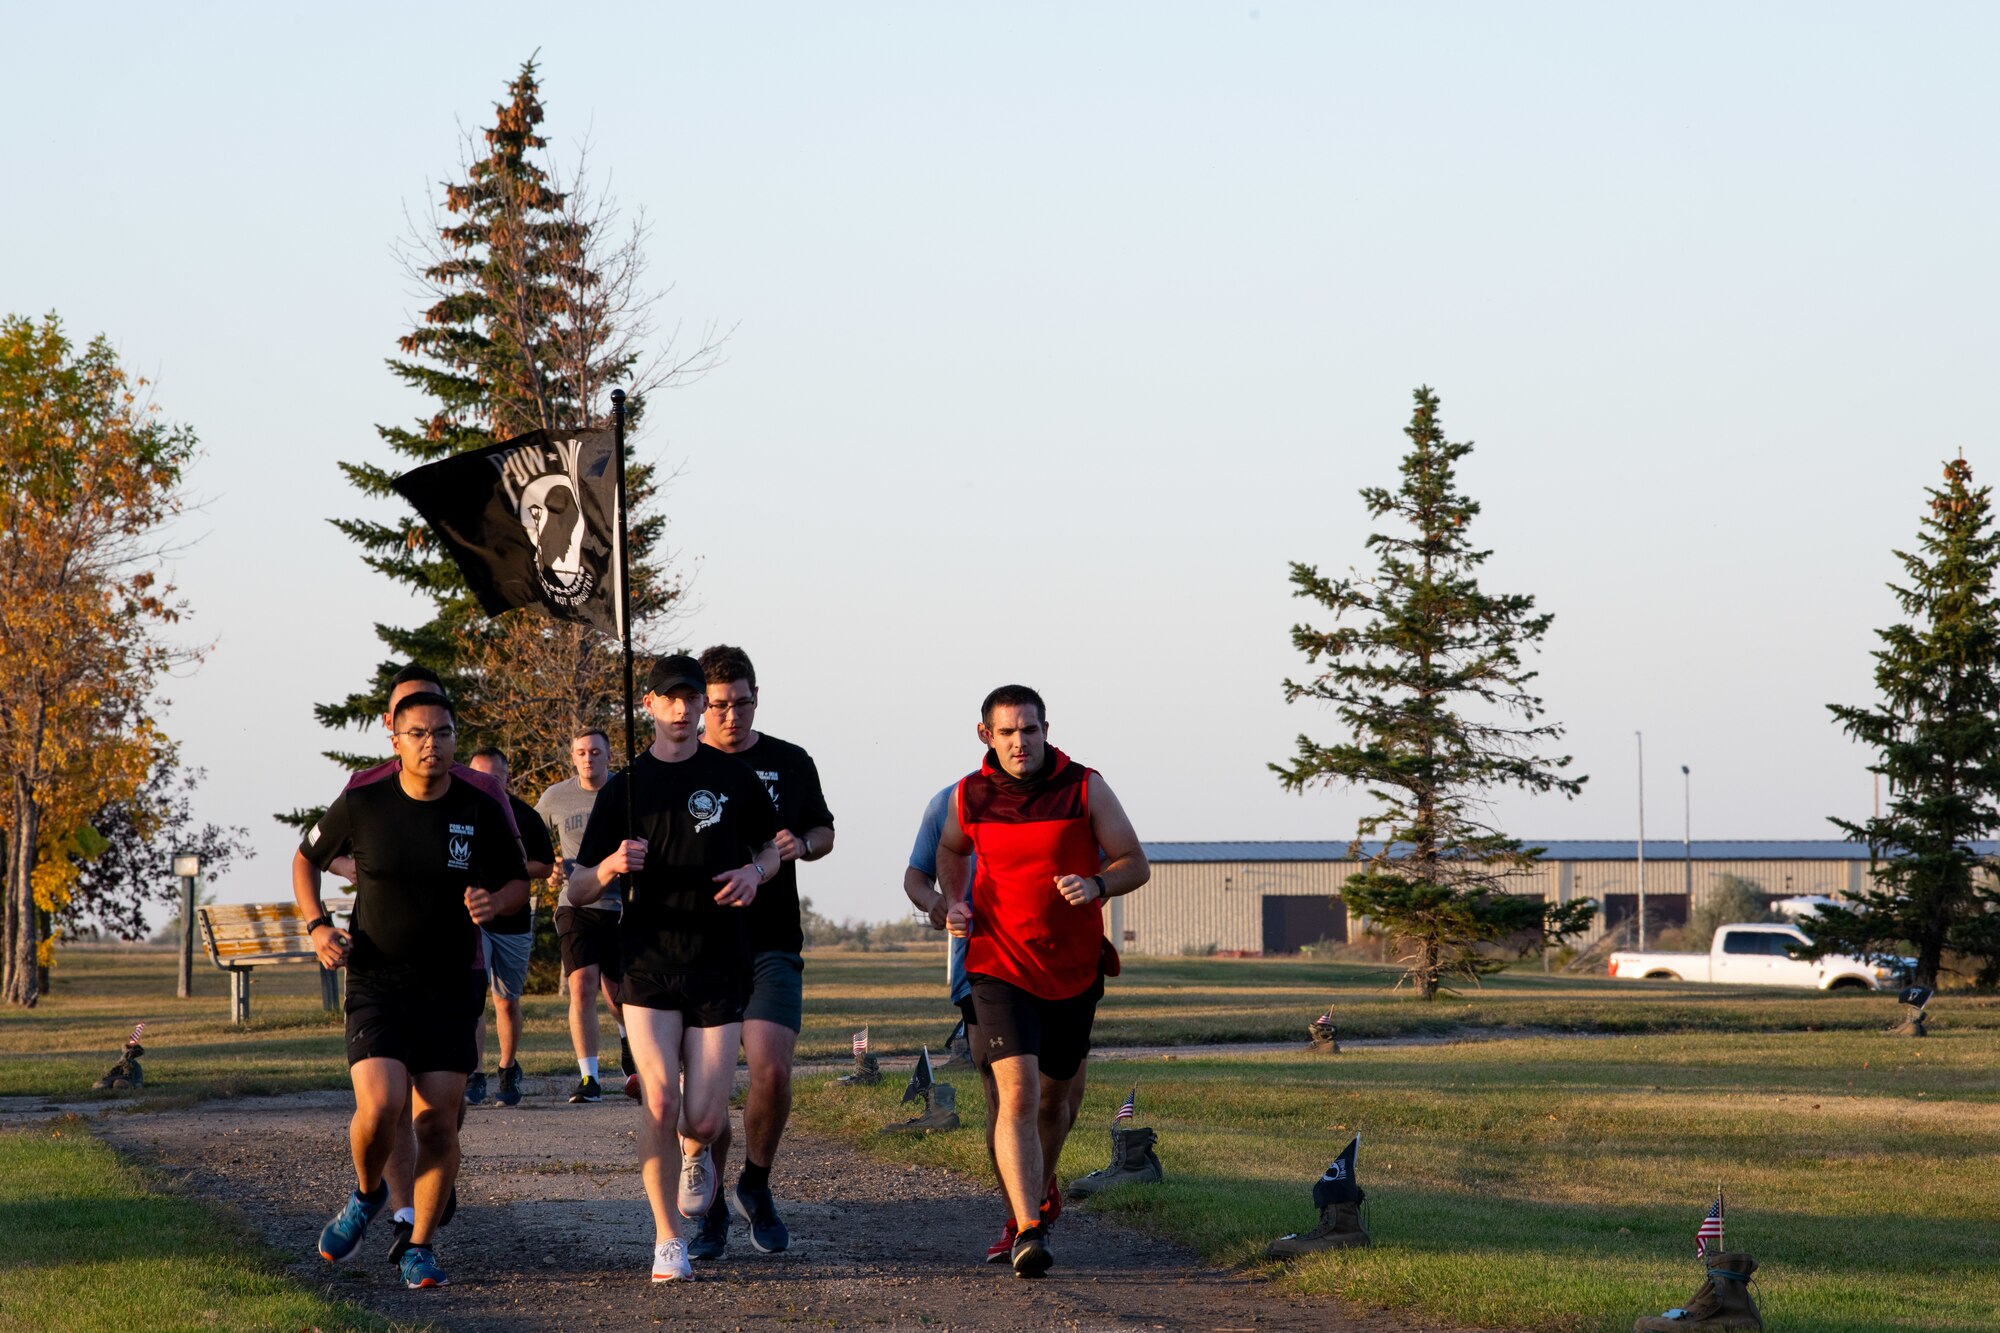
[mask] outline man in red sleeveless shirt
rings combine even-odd
[[[1116,972],[1116,954],[1104,937],[1103,900],[1141,887],[1151,874],[1145,853],[1126,814],[1102,777],[1047,744],[1046,706],[1034,689],[1013,684],[992,691],[983,702],[978,737],[989,748],[981,770],[958,783],[938,851],[939,882],[948,902],[947,929],[968,940],[967,968],[983,1056],[991,1062],[1000,1102],[994,1154],[1017,1231],[1011,1259],[1017,1276],[1038,1278],[1052,1265],[1042,1212],[1074,1113],[1068,1093],[1086,1055],[1104,976]]]

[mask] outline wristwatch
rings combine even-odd
[[[323,914],[309,922],[305,928],[308,938],[321,926],[337,928],[331,916]]]
[[[1098,900],[1102,901],[1109,896],[1105,879],[1100,873],[1091,877],[1097,888]]]

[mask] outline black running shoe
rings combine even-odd
[[[1046,1246],[1044,1228],[1039,1224],[1020,1231],[1012,1251],[1012,1264],[1017,1278],[1041,1278],[1053,1264],[1054,1258]]]
[[[788,1229],[776,1213],[773,1195],[768,1188],[747,1189],[740,1181],[727,1194],[732,1208],[748,1227],[753,1246],[761,1253],[783,1252],[789,1245]]]
[[[499,1072],[499,1087],[495,1100],[501,1105],[511,1107],[517,1105],[521,1099],[521,1087],[522,1071],[517,1062],[511,1066],[503,1067]]]
[[[705,1216],[697,1233],[688,1243],[687,1250],[689,1258],[696,1261],[711,1261],[724,1257],[729,1231],[729,1205],[724,1199],[718,1198]]]
[[[568,1099],[571,1104],[602,1102],[602,1087],[595,1077],[586,1076],[581,1079]]]
[[[393,1221],[394,1238],[388,1254],[390,1264],[399,1264],[403,1254],[410,1246],[414,1228],[412,1222]]]
[[[636,1075],[638,1071],[630,1047],[629,1038],[621,1037],[620,1042],[620,1066],[622,1071],[628,1078]]]
[[[478,1105],[485,1101],[487,1093],[487,1078],[483,1071],[476,1071],[468,1077],[464,1097],[467,1104]]]

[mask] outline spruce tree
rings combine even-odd
[[[1378,566],[1370,576],[1328,579],[1312,565],[1292,564],[1294,596],[1314,600],[1333,615],[1332,629],[1295,625],[1292,640],[1317,672],[1304,681],[1286,680],[1285,697],[1327,702],[1351,733],[1346,741],[1322,745],[1301,734],[1291,763],[1270,765],[1288,790],[1338,784],[1361,786],[1378,805],[1361,820],[1350,853],[1365,862],[1343,888],[1347,905],[1408,947],[1405,978],[1428,1001],[1449,976],[1473,980],[1504,965],[1490,950],[1510,945],[1520,954],[1585,929],[1596,909],[1589,901],[1556,904],[1506,891],[1509,880],[1530,870],[1538,853],[1490,824],[1489,793],[1502,786],[1575,797],[1585,779],[1564,776],[1570,757],[1543,758],[1534,751],[1563,734],[1529,688],[1537,674],[1523,666],[1522,650],[1537,647],[1553,620],[1528,595],[1492,595],[1480,589],[1476,573],[1491,553],[1473,548],[1468,529],[1480,506],[1458,491],[1455,468],[1474,446],[1444,439],[1434,392],[1418,388],[1398,489],[1364,488],[1360,493],[1372,521],[1393,520],[1396,527],[1367,537]]]
[[[2000,607],[1993,588],[2000,544],[1993,530],[1990,488],[1973,486],[1972,470],[1962,457],[1945,464],[1943,488],[1931,488],[1915,552],[1894,552],[1904,571],[1903,583],[1889,585],[1906,620],[1877,632],[1881,647],[1874,653],[1877,702],[1871,706],[1828,705],[1844,732],[1875,752],[1870,768],[1889,784],[1885,811],[1861,822],[1833,818],[1850,840],[1867,844],[1877,863],[1872,884],[1846,907],[1823,907],[1812,926],[1813,955],[1916,952],[1916,984],[1935,988],[1948,952],[1973,960],[1980,985],[2000,982],[2000,898],[1990,868],[1972,845],[2000,828]]]
[[[396,463],[342,462],[342,471],[363,495],[403,506],[390,487],[395,476],[411,467],[538,429],[586,429],[608,425],[608,391],[627,384],[628,441],[643,419],[646,395],[713,349],[654,374],[640,346],[651,297],[637,292],[643,227],[621,241],[605,234],[616,209],[587,201],[580,164],[568,188],[559,188],[548,165],[536,63],[524,62],[482,136],[484,153],[443,189],[443,214],[417,239],[410,271],[434,298],[387,365],[398,379],[431,400],[428,412],[412,424],[377,427]],[[563,775],[561,756],[575,727],[600,725],[621,742],[619,655],[609,637],[585,627],[551,622],[527,610],[486,621],[460,575],[416,515],[403,511],[390,523],[353,518],[335,520],[371,568],[432,601],[435,611],[422,625],[374,627],[389,653],[365,687],[314,711],[328,727],[370,727],[383,710],[390,677],[407,661],[438,670],[460,705],[463,751],[482,743],[537,738],[548,753],[514,754],[514,772],[526,782]],[[679,593],[659,559],[665,520],[653,509],[658,482],[650,465],[627,464],[632,609],[642,643]],[[379,756],[334,753],[331,757],[357,767]],[[515,675],[536,677],[534,691],[516,689]],[[302,809],[280,818],[295,823],[315,812]]]

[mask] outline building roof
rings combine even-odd
[[[1865,862],[1871,858],[1868,846],[1839,840],[1698,840],[1686,845],[1680,841],[1648,840],[1645,851],[1648,861],[1675,862],[1688,858],[1710,861],[1763,860]],[[1148,860],[1159,863],[1312,862],[1349,860],[1348,843],[1331,841],[1222,841],[1214,842],[1146,842]],[[1553,861],[1636,861],[1636,840],[1622,840],[1556,840],[1541,844],[1525,839],[1525,845],[1546,847],[1541,859]],[[1984,856],[2000,855],[2000,843],[1986,841],[1973,844],[1975,851]],[[1362,843],[1364,854],[1373,855],[1382,844],[1373,841]]]

